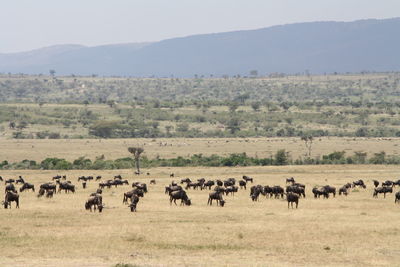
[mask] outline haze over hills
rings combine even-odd
[[[307,70],[311,73],[316,74],[339,72],[382,71],[400,71],[400,18],[380,20],[365,20],[350,22],[319,22],[301,23],[277,26],[254,30],[198,35],[170,39],[153,43],[139,43],[88,47],[77,45],[59,45],[20,53],[0,54],[0,72],[7,73],[47,74],[50,69],[55,69],[58,75],[111,75],[122,76],[193,77],[193,75],[248,75],[250,70],[257,70],[260,75],[277,72],[288,73],[301,73]]]

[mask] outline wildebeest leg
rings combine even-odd
[[[296,201],[296,210],[298,207],[298,201]]]
[[[176,199],[173,200],[175,205],[178,205],[176,203]]]

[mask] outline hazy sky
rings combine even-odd
[[[196,34],[260,28],[280,24],[284,24],[296,22],[333,20],[338,21],[349,21],[370,18],[388,18],[400,16],[400,0],[0,0],[0,53],[22,51],[57,44],[81,44],[91,46],[105,44],[134,42],[155,41],[169,38]]]

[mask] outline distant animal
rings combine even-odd
[[[293,183],[291,184],[295,183],[294,177],[291,177],[286,179],[286,184],[291,183]]]
[[[239,183],[239,185],[242,190],[243,187],[246,191],[246,185],[247,185],[246,181],[240,180]]]
[[[222,181],[217,179],[216,182],[217,186],[223,186],[223,182]]]
[[[286,187],[286,193],[293,192],[291,193],[299,194],[297,195],[301,196],[305,197],[305,188],[300,186],[291,185]]]
[[[343,195],[342,194],[346,196],[348,195],[348,188],[345,186],[341,186],[343,187],[339,188],[339,195]]]
[[[387,187],[393,187],[393,183],[394,185],[393,181],[388,180],[384,182],[383,181],[382,186]]]
[[[211,190],[211,187],[215,185],[215,182],[211,180],[208,181],[203,184],[204,189],[205,188],[208,188],[208,190]]]
[[[287,194],[288,210],[289,208],[289,203],[291,206],[293,210],[293,203],[297,204],[296,205],[296,210],[298,207],[299,197],[301,197],[297,194],[292,192],[290,192]]]
[[[11,184],[6,185],[5,188],[5,193],[9,192],[13,192],[15,193],[17,192],[15,188],[14,184],[11,183]]]
[[[122,177],[119,173],[119,175],[115,175],[114,178],[115,179],[122,179]]]
[[[222,202],[220,201],[223,201],[222,193],[220,192],[211,192],[213,193],[209,193],[209,197],[208,200],[207,205],[212,205],[212,201],[215,200],[216,200],[217,206]]]
[[[173,172],[172,174],[171,172],[170,177],[174,177],[175,176]]]
[[[102,176],[96,176],[96,179],[95,180],[97,181],[102,179]]]
[[[329,194],[332,193],[334,198],[336,195],[336,188],[332,186],[326,185],[324,187],[326,192]]]
[[[18,183],[24,184],[25,182],[23,178],[21,177],[23,176],[18,176],[20,177],[16,180],[16,184],[20,184]]]
[[[283,198],[284,194],[284,188],[283,188],[280,186],[273,186],[272,188],[271,186],[272,194],[273,194],[275,198],[279,198],[279,197]]]
[[[400,186],[400,179],[398,180],[393,182],[393,186]]]
[[[396,193],[395,196],[395,203],[400,202],[400,191]]]
[[[155,179],[151,179],[153,180],[150,180],[150,184],[156,184],[156,180]]]
[[[365,189],[366,187],[366,186],[363,180],[359,179],[361,180],[358,180],[353,182],[353,186],[351,187],[355,187],[357,186],[361,187]]]
[[[188,197],[185,191],[183,190],[179,191],[174,191],[170,193],[170,204],[171,206],[173,201],[176,206],[176,201],[177,199],[181,199],[181,205],[184,205],[182,204],[189,206],[191,205],[191,201]]]
[[[10,184],[15,182],[15,180],[13,179],[7,179],[6,181],[5,179],[5,184],[9,184],[8,183]]]
[[[227,195],[230,193],[233,197],[234,195],[235,194],[233,193],[238,192],[238,187],[236,186],[230,186],[226,188],[225,191],[226,195]]]
[[[55,191],[53,190],[48,190],[46,193],[46,198],[52,198],[54,194]]]
[[[92,213],[92,207],[96,212],[96,206],[98,210],[101,213],[103,209],[102,197],[101,195],[97,195],[95,196],[90,196],[88,200],[87,200],[85,204],[85,208],[86,210],[90,210]]]
[[[24,183],[20,189],[20,192],[24,192],[22,191],[27,190],[31,189],[34,193],[35,191],[35,189],[33,184],[28,183]]]
[[[313,195],[314,193],[314,198],[315,198],[319,197],[318,198],[322,195],[325,198],[329,198],[329,194],[326,190],[325,187],[315,187],[312,189]]]
[[[4,181],[1,175],[0,177],[0,181]]]
[[[173,185],[165,187],[165,194],[170,194],[175,191],[180,191],[184,189],[180,186],[176,186],[178,185],[172,186]]]
[[[58,192],[62,192],[60,191],[63,190],[66,192],[64,193],[68,193],[70,192],[75,193],[75,186],[70,183],[66,182],[58,182],[59,186]]]
[[[387,193],[392,193],[393,191],[392,187],[384,186],[382,187],[378,187],[374,189],[373,197],[377,198],[378,196],[378,194],[384,194],[384,198],[385,198]]]
[[[9,191],[5,193],[5,200],[3,202],[4,208],[7,209],[8,209],[9,206],[11,209],[11,202],[15,202],[16,204],[16,208],[19,208],[19,197],[18,193]]]
[[[245,182],[246,180],[246,183],[250,181],[252,184],[253,182],[253,178],[252,178],[248,176],[244,175],[243,177],[242,175],[242,178]]]
[[[42,189],[46,191],[50,190],[54,190],[54,193],[56,193],[56,185],[51,183],[46,183],[41,185],[40,184],[40,189]],[[44,193],[43,191],[43,193],[42,196]]]
[[[130,198],[134,195],[141,197],[145,196],[144,195],[142,190],[137,188],[135,189],[134,189],[130,191],[124,193],[123,199],[123,203],[128,203],[128,199],[132,199]]]
[[[378,187],[380,182],[376,180],[373,180],[373,181],[375,188]]]

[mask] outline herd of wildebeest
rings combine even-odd
[[[212,205],[214,200],[218,206],[224,207],[226,201],[223,196],[233,195],[240,190],[247,190],[248,183],[254,184],[253,178],[245,175],[241,179],[229,178],[225,180],[208,180],[201,178],[193,181],[189,178],[181,179],[179,183],[172,181],[169,185],[165,187],[165,192],[169,197],[170,205],[176,204],[176,200],[181,200],[180,204],[190,206],[192,203],[187,193],[188,190],[212,190],[208,195],[207,205]],[[250,187],[249,194],[251,201],[258,201],[261,194],[267,198],[286,199],[289,207],[294,205],[298,208],[299,198],[306,198],[306,185],[296,182],[292,176],[286,179],[286,188],[277,185],[273,186],[253,185]],[[103,202],[102,192],[114,186],[129,186],[129,181],[125,179],[120,175],[116,175],[113,179],[102,181],[102,176],[82,176],[78,177],[78,182],[82,181],[82,188],[86,189],[87,182],[93,181],[100,181],[98,185],[98,189],[90,194],[84,205],[85,209],[91,211],[93,210],[101,212],[105,206]],[[28,182],[21,176],[16,179],[3,179],[0,175],[0,181],[4,181],[5,185],[5,198],[2,203],[5,209],[11,207],[11,203],[15,202],[17,208],[19,208],[19,195],[15,185],[22,184],[18,191],[21,193],[28,190],[35,192],[35,185]],[[37,197],[41,197],[52,198],[54,194],[63,192],[68,193],[75,193],[76,187],[71,181],[67,180],[66,175],[57,175],[52,178],[52,181],[40,185]],[[315,186],[311,191],[315,198],[329,198],[331,193],[335,197],[337,192],[341,195],[347,196],[350,188],[366,188],[364,181],[360,179],[344,185],[337,190],[335,187],[329,185],[321,186]],[[131,190],[123,194],[123,204],[127,204],[131,211],[135,213],[138,202],[148,191],[147,183],[133,182]],[[380,184],[378,180],[373,180],[374,188],[373,197],[377,198],[379,194],[383,194],[385,199],[387,193],[393,193],[393,188],[400,185],[400,180],[394,181],[388,180]],[[395,203],[400,202],[400,191],[395,194]],[[150,185],[156,184],[156,179],[151,179]],[[169,176],[175,178],[174,173]]]

